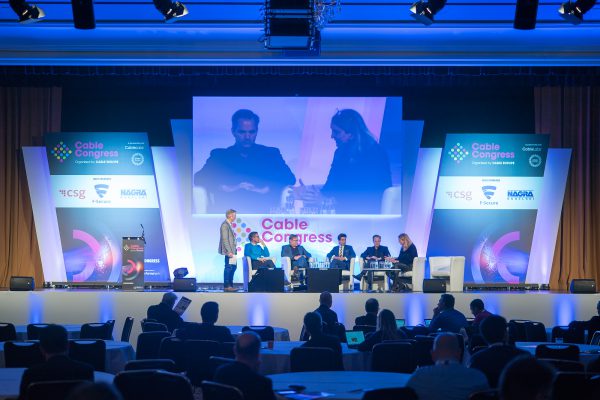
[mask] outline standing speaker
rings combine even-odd
[[[9,288],[12,291],[27,291],[34,290],[35,286],[33,277],[12,276],[10,279],[10,283]]]
[[[178,292],[197,292],[197,283],[196,278],[174,278],[172,286],[173,291]]]
[[[596,284],[594,279],[572,279],[570,285],[570,293],[596,293]]]
[[[446,291],[446,280],[444,279],[424,279],[423,282],[423,292],[426,293],[445,293]]]

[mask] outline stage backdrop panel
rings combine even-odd
[[[145,228],[147,242],[145,254],[145,281],[169,281],[169,274],[152,156],[146,133],[120,133],[50,133],[45,136],[46,149],[50,173],[51,198],[55,206],[63,255],[66,280],[74,282],[116,282],[120,280],[122,263],[121,242],[123,236],[139,236]]]
[[[448,134],[442,155],[427,257],[466,255],[465,282],[482,283],[500,282],[513,283],[523,283],[526,279],[538,207],[541,201],[542,189],[548,146],[548,136],[529,134]]]

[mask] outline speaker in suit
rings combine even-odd
[[[350,259],[357,257],[351,245],[344,245],[342,246],[336,246],[327,254],[327,259],[333,259],[330,264],[330,268],[339,268],[347,270],[351,269],[350,268]],[[332,257],[341,257],[344,259],[338,259]],[[340,247],[342,248],[340,253]]]
[[[228,210],[226,213],[226,220],[222,222],[220,229],[219,254],[224,255],[224,291],[233,291],[233,279],[237,266],[235,262],[236,260],[237,248],[235,235],[231,224],[236,218],[236,210]]]

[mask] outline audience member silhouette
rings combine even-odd
[[[461,351],[458,340],[456,335],[451,333],[442,333],[435,338],[433,349],[431,353],[435,365],[423,367],[416,370],[408,380],[407,386],[415,390],[420,400],[454,400],[465,400],[474,392],[488,389],[488,384],[485,375],[477,370],[467,368],[460,363]]]
[[[378,315],[377,330],[374,332],[368,334],[364,342],[359,345],[358,349],[362,351],[371,351],[375,345],[384,341],[390,341],[402,339],[406,339],[407,337],[405,333],[397,328],[396,324],[396,320],[393,312],[387,309],[383,309]]]
[[[304,318],[304,327],[311,338],[300,347],[322,347],[331,348],[334,352],[336,356],[336,363],[341,371],[343,368],[341,342],[337,336],[330,335],[323,333],[323,324],[320,313],[315,312],[308,312]]]
[[[500,376],[499,387],[499,395],[501,400],[539,400],[550,399],[552,395],[552,386],[555,373],[553,368],[549,365],[536,359],[530,355],[524,355],[516,358],[507,365]]]
[[[165,324],[170,332],[172,332],[183,324],[183,320],[173,309],[178,296],[172,292],[168,292],[163,295],[161,303],[149,307],[147,311],[147,318],[156,320],[157,322]]]
[[[454,295],[446,294],[442,294],[440,298],[437,306],[433,311],[434,315],[429,327],[431,332],[441,331],[457,333],[468,325],[466,318],[460,311],[454,309],[455,301]]]
[[[19,399],[27,399],[27,389],[30,384],[35,382],[65,380],[84,380],[93,381],[94,377],[94,371],[91,365],[73,360],[68,357],[68,338],[66,329],[63,326],[51,324],[40,332],[40,345],[41,351],[46,361],[44,363],[33,366],[25,370],[21,379]]]
[[[320,294],[319,303],[320,303],[319,307],[314,311],[320,315],[323,322],[328,325],[332,326],[338,323],[338,317],[335,311],[331,310],[332,304],[332,296],[330,292],[325,291]]]
[[[362,325],[377,326],[377,320],[379,309],[379,304],[376,298],[369,298],[365,303],[365,309],[366,313],[364,316],[360,316],[355,318],[355,325]]]
[[[228,327],[215,325],[218,319],[219,313],[219,308],[218,303],[211,301],[204,303],[201,308],[201,313],[202,323],[196,323],[184,322],[181,328],[177,330],[176,337],[186,340],[211,340],[219,342],[234,342],[235,340]]]
[[[238,336],[234,346],[235,362],[220,366],[215,373],[214,380],[219,383],[230,385],[238,388],[243,394],[245,400],[274,400],[275,396],[272,387],[272,380],[258,373],[260,362],[259,356],[261,344],[260,337],[254,332],[248,331]]]
[[[588,321],[573,321],[569,324],[569,328],[580,330],[582,331],[587,330],[588,332],[588,341],[590,341],[592,337],[594,332],[600,331],[600,301],[598,301],[596,309],[598,315],[594,316]]]
[[[485,309],[484,302],[480,299],[473,299],[470,304],[470,310],[474,317],[472,324],[472,326],[477,326],[486,318],[492,315],[490,312]]]

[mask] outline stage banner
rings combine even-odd
[[[121,237],[132,236],[145,230],[147,244],[144,261],[146,281],[170,281],[152,156],[146,133],[120,133],[51,133],[44,135],[51,179],[51,190],[56,209],[67,279],[73,282],[120,282],[122,264]]]
[[[462,255],[466,256],[465,283],[525,283],[534,229],[539,205],[548,148],[548,136],[531,134],[447,134],[442,156],[434,206],[427,256],[455,256]]]
[[[122,273],[122,279],[123,289],[144,289],[144,263],[145,241],[144,237],[123,237],[122,248],[122,256],[123,260]]]

